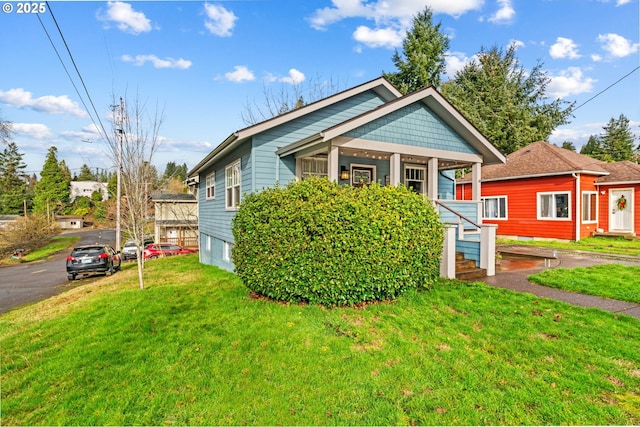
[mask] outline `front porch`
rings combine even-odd
[[[462,254],[466,259],[473,260],[477,268],[485,269],[487,275],[495,275],[495,244],[496,226],[482,224],[482,205],[480,199],[480,172],[482,157],[476,154],[440,150],[421,147],[405,146],[393,143],[373,142],[341,137],[328,143],[312,144],[278,151],[281,160],[295,159],[295,177],[301,179],[311,176],[326,177],[341,184],[357,186],[368,185],[375,182],[381,185],[403,185],[428,198],[440,212],[441,219],[445,226],[445,240],[441,264],[441,276],[449,278],[456,278],[456,257]],[[474,178],[472,189],[474,201],[455,201],[455,169],[471,167]]]

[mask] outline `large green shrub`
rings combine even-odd
[[[438,214],[428,201],[403,187],[381,186],[374,184],[369,187],[357,188],[340,186],[325,179],[312,178],[292,183],[285,188],[272,188],[245,197],[233,222],[234,245],[232,254],[236,272],[248,288],[259,294],[281,301],[314,303],[326,305],[351,305],[368,301],[393,299],[407,289],[430,285],[438,277],[443,238],[443,233]]]

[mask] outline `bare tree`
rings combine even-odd
[[[128,233],[136,242],[137,265],[140,288],[144,290],[144,279],[143,274],[144,262],[142,254],[147,221],[147,214],[150,198],[151,184],[157,173],[151,162],[154,154],[157,150],[159,145],[159,131],[163,121],[163,113],[156,104],[154,112],[149,115],[146,104],[137,98],[130,104],[121,98],[118,104],[114,103],[112,126],[113,124],[114,139],[108,141],[111,156],[118,166],[120,178],[121,197],[117,197],[117,202],[124,199],[118,220],[122,220]],[[120,233],[119,226],[116,234]]]
[[[12,123],[9,121],[4,120],[0,114],[0,140],[3,144],[8,145],[11,140],[11,135],[13,131],[12,127]]]
[[[305,87],[302,82],[293,84],[285,83],[281,83],[279,87],[275,89],[264,84],[263,87],[263,99],[262,103],[247,100],[241,115],[243,122],[249,126],[296,109],[339,92],[343,85],[332,77],[326,81],[319,76],[310,79]]]

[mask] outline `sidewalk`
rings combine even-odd
[[[640,266],[640,257],[575,251],[559,250],[554,254],[554,250],[546,248],[519,246],[501,246],[497,248],[498,252],[526,255],[532,257],[525,262],[513,262],[513,267],[503,260],[504,265],[496,269],[496,275],[482,280],[491,286],[509,289],[520,292],[527,292],[540,297],[554,299],[578,306],[597,308],[615,313],[627,315],[640,319],[640,304],[638,304],[564,291],[532,283],[527,280],[528,276],[545,270],[545,261],[550,268],[562,267],[566,268],[583,267],[606,263],[615,263]],[[640,293],[640,283],[638,287]]]

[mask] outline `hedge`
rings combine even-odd
[[[429,201],[403,187],[373,185],[360,188],[335,184],[324,178],[312,178],[294,182],[283,188],[277,187],[246,195],[233,221],[234,244],[232,254],[236,273],[248,288],[259,294],[276,300],[290,302],[305,302],[330,306],[354,305],[364,302],[394,299],[409,288],[428,287],[438,278],[443,239],[443,232],[438,213]]]

